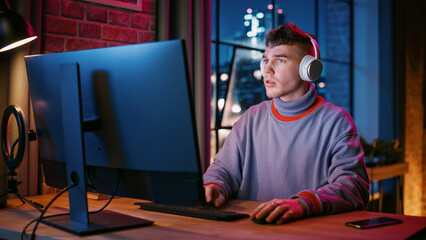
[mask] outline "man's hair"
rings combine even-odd
[[[266,47],[272,48],[281,45],[286,45],[301,44],[302,46],[306,46],[306,51],[311,52],[311,41],[307,34],[294,24],[290,22],[282,25],[275,29],[271,29],[267,34],[265,39],[265,43]],[[309,34],[313,39],[314,35]]]

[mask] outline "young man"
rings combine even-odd
[[[239,199],[263,201],[251,214],[252,220],[263,220],[270,223],[282,224],[288,220],[322,214],[328,214],[365,208],[369,198],[369,182],[364,163],[364,154],[353,121],[348,113],[318,96],[312,83],[302,80],[305,69],[299,69],[305,55],[320,56],[314,40],[291,22],[271,31],[266,36],[266,47],[262,61],[264,82],[267,95],[270,99],[252,107],[236,122],[223,147],[204,175],[206,201],[220,207],[231,196]],[[318,68],[310,70],[318,74]],[[310,65],[318,64],[318,60]]]

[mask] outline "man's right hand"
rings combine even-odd
[[[222,206],[225,202],[225,198],[224,196],[219,189],[219,188],[213,185],[210,185],[205,187],[205,194],[206,202],[214,204],[214,206],[218,207]]]

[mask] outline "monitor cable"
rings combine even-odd
[[[42,219],[45,219],[54,217],[70,215],[70,213],[57,214],[51,215],[44,217],[44,215],[47,210],[54,201],[61,196],[61,195],[77,185],[76,183],[72,183],[74,184],[68,186],[62,190],[47,204],[45,208],[42,212],[39,217],[29,222],[24,228],[21,233],[21,237],[20,238],[21,240],[28,239],[29,239],[27,235],[26,231],[29,226],[35,222],[37,222],[36,223],[32,231],[31,237],[30,239],[32,240],[36,239],[36,235],[35,233],[38,226]],[[89,214],[95,214],[99,213],[105,209],[110,203],[115,196],[117,192],[120,180],[121,172],[119,170],[117,178],[116,185],[112,194],[107,202],[104,206],[99,209],[95,211],[90,211]]]

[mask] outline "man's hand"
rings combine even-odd
[[[222,206],[225,202],[225,198],[219,189],[219,188],[213,185],[210,185],[205,187],[205,194],[206,202],[208,203],[212,203],[217,207],[218,207]]]
[[[269,223],[276,221],[276,224],[284,224],[287,220],[292,219],[302,218],[304,214],[304,210],[301,203],[299,201],[301,200],[291,199],[274,199],[274,200],[260,204],[250,215],[251,218],[261,219],[265,219]]]

